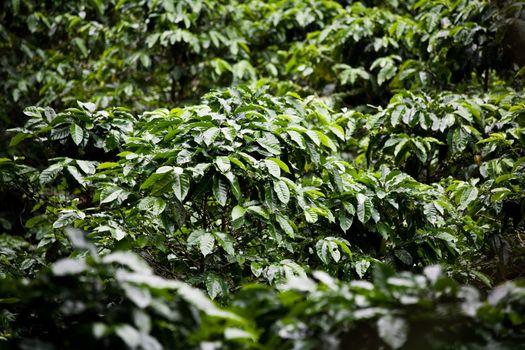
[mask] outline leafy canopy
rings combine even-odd
[[[525,97],[522,91],[524,64],[513,50],[516,28],[525,28],[521,1],[367,1],[109,0],[54,1],[12,0],[0,4],[0,90],[1,125],[0,188],[0,207],[0,344],[17,348],[72,348],[84,343],[86,347],[145,349],[181,348],[196,349],[342,349],[350,346],[360,349],[460,349],[519,348],[523,343],[525,286],[523,281],[525,192]]]

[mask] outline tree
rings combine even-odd
[[[0,161],[0,198],[9,205],[0,209],[0,265],[1,341],[12,347],[52,348],[93,347],[231,349],[296,348],[393,348],[516,348],[523,343],[524,280],[523,213],[525,209],[524,94],[520,91],[522,71],[505,49],[506,18],[520,15],[522,3],[480,1],[367,1],[344,4],[334,1],[142,1],[10,1],[0,5],[0,34],[5,38],[0,61],[2,124],[8,128]]]

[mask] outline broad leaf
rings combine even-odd
[[[201,253],[205,256],[211,253],[213,250],[215,243],[215,237],[210,233],[207,232],[200,236],[199,241],[199,248]]]
[[[469,204],[473,202],[478,196],[479,191],[476,187],[472,186],[468,186],[462,193],[460,198],[459,199],[459,205],[458,210],[463,210],[467,208]]]
[[[247,210],[247,211],[255,214],[267,220],[269,219],[269,216],[267,212],[263,207],[259,206],[251,206],[245,209]]]
[[[110,186],[112,187],[107,187],[102,190],[100,197],[100,204],[109,203],[116,201],[117,203],[121,203],[123,201],[128,197],[130,193],[127,191],[117,186]]]
[[[216,239],[218,243],[227,253],[228,254],[233,256],[235,254],[234,245],[234,240],[229,234],[221,232],[213,232],[213,234]]]
[[[360,222],[365,223],[371,218],[372,214],[372,203],[370,199],[362,193],[358,193],[356,197],[357,201],[357,216]]]
[[[215,140],[219,134],[220,133],[220,129],[216,127],[213,127],[208,129],[203,133],[203,137],[204,143],[208,146],[210,146]]]
[[[281,153],[281,150],[279,140],[273,134],[266,132],[265,132],[262,137],[257,138],[256,140],[258,144],[262,146],[265,150],[272,154],[277,155]]]
[[[272,161],[276,163],[280,168],[280,169],[289,174],[290,174],[290,170],[288,166],[282,161],[280,159],[271,157],[272,158],[269,158],[265,161]]]
[[[339,224],[341,228],[344,232],[348,231],[348,230],[351,226],[353,221],[353,217],[352,216],[348,216],[344,211],[340,211],[339,217],[338,218]]]
[[[215,163],[217,167],[221,173],[226,173],[230,171],[231,167],[230,161],[229,157],[221,156],[220,156],[215,159]]]
[[[290,198],[290,192],[288,187],[286,183],[282,180],[274,180],[273,183],[273,187],[276,194],[279,199],[283,204],[287,204],[289,202]]]
[[[73,141],[76,145],[80,145],[84,137],[83,129],[78,125],[74,123],[72,123],[70,127],[70,134]]]
[[[212,300],[220,296],[227,295],[228,290],[227,286],[223,278],[219,275],[214,273],[209,273],[206,277],[205,283],[208,294]]]
[[[269,173],[276,178],[279,178],[281,174],[281,170],[278,164],[274,160],[270,159],[266,159],[264,162]]]
[[[243,217],[246,211],[246,209],[238,205],[234,207],[231,214],[232,220],[235,221]]]
[[[293,228],[285,217],[281,215],[277,215],[276,218],[277,221],[282,230],[290,237],[295,237],[295,232]]]
[[[166,206],[166,202],[161,198],[157,197],[145,197],[139,202],[138,207],[141,210],[147,211],[153,215],[156,216],[161,214],[164,210]]]
[[[379,336],[393,349],[399,349],[406,343],[409,331],[407,322],[403,319],[391,315],[387,315],[382,317],[377,321],[377,325]]]
[[[228,197],[228,182],[221,176],[215,176],[214,178],[213,189],[213,193],[215,198],[220,205],[224,207],[226,204]]]
[[[183,202],[187,195],[189,191],[190,187],[190,182],[191,178],[190,175],[184,172],[182,168],[176,168],[174,172],[172,189],[173,189],[175,196],[180,202]]]

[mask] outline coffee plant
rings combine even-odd
[[[52,1],[9,0],[0,4],[0,136],[0,348],[17,349],[127,348],[132,349],[521,349],[525,343],[525,96],[522,90],[525,73],[525,2],[477,0],[381,1],[289,0],[106,0]]]

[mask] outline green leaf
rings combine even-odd
[[[168,173],[169,172],[174,171],[174,168],[171,166],[163,166],[159,168],[158,168],[155,173],[160,174]]]
[[[188,236],[187,241],[188,246],[192,246],[198,244],[201,236],[207,232],[201,229],[197,229],[197,230],[192,231],[190,235]]]
[[[243,196],[237,177],[231,172],[229,172],[223,175],[229,180],[231,188],[233,194],[238,201],[241,201]]]
[[[12,138],[9,144],[9,146],[15,146],[25,139],[26,139],[34,137],[30,134],[24,133],[19,133],[12,137]]]
[[[491,196],[491,202],[493,202],[494,203],[505,199],[505,198],[513,193],[510,189],[501,187],[497,188],[495,188],[491,190],[492,195]]]
[[[211,165],[210,163],[200,163],[192,167],[188,167],[187,169],[191,171],[193,173],[193,177],[195,178],[199,177],[204,176],[206,171]]]
[[[222,296],[227,294],[228,290],[227,286],[224,280],[220,275],[214,273],[210,273],[206,275],[205,283],[208,294],[212,300],[218,297],[218,296]]]
[[[177,156],[177,162],[179,165],[189,163],[192,159],[193,154],[188,150],[186,149],[184,149],[180,151]]]
[[[266,211],[265,209],[260,206],[251,206],[245,209],[251,213],[253,213],[267,220],[269,219],[269,215]]]
[[[142,64],[144,68],[149,68],[151,64],[151,59],[149,55],[142,53],[139,57],[140,61]]]
[[[224,207],[226,204],[228,197],[228,182],[221,176],[214,176],[213,193],[215,198],[220,205]]]
[[[292,238],[295,237],[295,232],[293,228],[285,217],[281,215],[276,215],[276,219],[278,223],[281,228],[288,236]]]
[[[114,239],[118,241],[122,240],[128,234],[119,226],[115,226],[117,227],[111,227],[109,231]]]
[[[473,275],[486,286],[486,287],[491,288],[493,287],[492,282],[490,277],[481,272],[476,270],[472,270],[471,273]]]
[[[315,223],[318,219],[318,215],[316,211],[314,211],[311,207],[303,212],[305,216],[306,221],[310,223]]]
[[[224,330],[224,338],[228,340],[237,339],[248,339],[252,341],[256,340],[255,339],[255,336],[245,330],[238,328],[229,327]]]
[[[224,250],[227,254],[231,255],[235,255],[234,244],[234,240],[229,234],[221,232],[212,232],[215,237],[218,243]]]
[[[394,127],[398,125],[401,118],[406,111],[406,109],[404,105],[398,105],[394,110],[391,115],[391,117],[390,121],[392,126]]]
[[[76,37],[78,38],[74,38],[73,41],[77,47],[81,52],[83,57],[87,57],[88,56],[88,52],[85,42],[82,38]]]
[[[320,135],[316,132],[311,130],[307,130],[306,133],[306,134],[314,143],[317,147],[319,147],[321,143]]]
[[[202,256],[206,256],[212,252],[215,245],[215,237],[210,233],[207,232],[202,235],[201,236],[199,240],[199,246],[200,252],[204,255]]]
[[[278,164],[274,161],[270,159],[265,159],[264,162],[270,174],[271,175],[277,178],[279,178],[281,174],[280,172],[281,170]]]
[[[328,247],[324,239],[318,241],[315,246],[317,255],[325,265],[329,265]]]
[[[144,190],[149,188],[158,182],[158,180],[163,179],[161,178],[167,177],[167,174],[166,173],[162,174],[154,173],[148,177],[148,179],[141,184],[140,189]],[[116,163],[114,164],[118,164],[118,165],[120,164]],[[103,165],[102,163],[101,166]]]
[[[230,161],[230,162],[236,165],[243,170],[246,170],[246,166],[238,159],[230,156],[228,157]]]
[[[83,185],[87,182],[84,179],[83,175],[80,173],[76,167],[69,165],[67,167],[68,172],[72,175],[79,184]]]
[[[74,123],[73,122],[70,126],[70,134],[73,141],[76,145],[80,145],[80,144],[82,141],[84,136],[83,134],[83,130],[81,127]]]
[[[367,222],[371,217],[372,213],[372,203],[370,199],[366,196],[364,194],[358,193],[356,197],[357,199],[357,214],[358,220],[362,222],[363,224]]]
[[[170,170],[170,172],[156,173],[151,174],[146,180],[140,187],[141,190],[149,189],[153,195],[160,195],[168,192],[172,186],[173,182],[173,174]]]
[[[264,269],[262,265],[260,263],[256,262],[252,262],[250,265],[250,268],[254,276],[257,277],[261,276],[262,273]]]
[[[325,265],[327,265],[330,263],[329,258],[330,257],[336,262],[340,261],[341,255],[337,243],[332,240],[328,239],[322,239],[317,242],[315,248],[316,246],[316,252],[318,256]]]
[[[57,220],[53,223],[52,227],[55,228],[60,228],[65,227],[73,223],[77,220],[81,220],[85,219],[85,214],[81,211],[77,210],[63,209],[59,214],[59,216]]]
[[[276,163],[280,168],[282,170],[289,174],[290,174],[290,172],[289,168],[284,162],[277,158],[275,158],[271,157],[273,158],[268,158],[267,161],[272,161]]]
[[[329,148],[334,152],[338,151],[337,150],[337,147],[335,143],[326,135],[319,131],[315,131],[317,134],[319,138],[319,139],[324,146]]]
[[[413,259],[410,253],[407,251],[403,249],[398,249],[394,251],[395,256],[406,265],[411,267],[413,264]]]
[[[231,167],[231,165],[229,157],[224,156],[220,156],[215,159],[215,163],[217,167],[221,173],[226,173],[230,171]]]
[[[366,273],[371,265],[369,260],[363,259],[361,259],[355,263],[355,270],[359,277],[362,278],[363,278]]]
[[[423,143],[415,140],[412,140],[413,145],[416,147],[416,154],[419,160],[423,163],[425,163],[426,162],[428,157],[427,152]]]
[[[298,132],[293,130],[288,130],[287,133],[294,142],[298,145],[300,149],[305,149],[306,146],[305,143],[303,136]]]
[[[151,214],[155,216],[159,215],[164,211],[166,206],[166,202],[162,198],[156,197],[145,197],[139,202],[138,207],[139,210],[147,211]]]
[[[220,133],[220,129],[216,127],[213,127],[208,129],[203,133],[203,137],[204,143],[208,146],[210,146],[215,140],[219,134]]]
[[[44,112],[44,116],[45,114],[46,120],[50,123],[52,123],[54,119],[55,119],[57,115],[55,111],[50,107],[45,107]]]
[[[127,324],[122,324],[115,327],[115,332],[118,336],[123,342],[125,344],[130,348],[136,348],[140,346],[141,340],[141,335],[139,331],[135,328]]]
[[[463,210],[467,208],[470,203],[474,201],[477,197],[479,192],[477,188],[473,186],[468,186],[462,193],[459,201],[459,205],[458,210]]]
[[[351,215],[349,218],[345,212],[346,211],[341,210],[338,218],[339,224],[341,228],[346,233],[351,226],[353,222],[353,218]]]
[[[96,169],[99,170],[111,169],[119,167],[121,167],[121,164],[116,162],[104,162],[100,164],[99,164]]]
[[[13,9],[13,13],[16,15],[18,15],[20,8],[20,0],[11,0],[12,7]]]
[[[409,328],[407,322],[403,319],[389,315],[385,315],[377,321],[378,332],[381,339],[393,349],[399,349],[406,343],[408,335],[408,330]]]
[[[84,260],[71,258],[65,258],[60,260],[59,260],[52,265],[51,268],[54,275],[59,276],[78,274],[86,270],[87,266]]]
[[[343,141],[347,140],[346,139],[345,132],[343,128],[340,125],[334,124],[329,127],[331,132],[338,138]]]
[[[525,76],[525,65],[523,66],[516,72],[515,76],[516,78]]]
[[[268,132],[265,132],[262,137],[257,138],[255,141],[267,151],[272,154],[277,155],[281,153],[281,150],[279,141],[276,136]]]
[[[103,189],[100,196],[100,204],[109,203],[116,201],[119,203],[123,201],[128,197],[130,193],[127,191],[117,186],[111,186]]]
[[[76,162],[79,167],[84,173],[88,175],[92,175],[95,174],[96,170],[95,166],[96,164],[96,162],[80,160],[76,160]]]
[[[290,198],[290,192],[288,187],[286,183],[282,180],[274,180],[273,182],[273,186],[274,190],[276,193],[278,198],[283,204],[287,204],[289,202]]]
[[[468,144],[468,139],[469,141],[468,135],[465,135],[462,128],[456,128],[452,133],[452,138],[451,147],[452,153],[458,153],[463,152],[466,148]]]
[[[193,246],[197,245],[201,253],[205,256],[212,252],[215,245],[215,236],[210,233],[203,230],[194,230],[187,239],[187,243],[189,246]]]
[[[96,104],[95,104],[91,102],[83,102],[77,101],[77,103],[82,109],[91,113],[95,112],[96,108]]]
[[[191,178],[189,174],[185,173],[182,168],[174,167],[173,182],[172,188],[177,199],[182,203],[186,197],[189,191],[190,187],[190,182]]]
[[[396,156],[397,158],[398,155],[404,147],[408,142],[410,139],[406,137],[399,140],[398,141],[394,150],[394,156]]]
[[[377,81],[379,85],[381,85],[386,81],[390,79],[395,76],[397,69],[393,62],[389,62],[383,67],[381,69],[378,74]]]
[[[234,207],[231,214],[232,220],[235,221],[243,217],[246,211],[246,209],[238,205]]]
[[[65,166],[61,163],[55,163],[50,166],[41,172],[39,176],[39,180],[42,185],[48,184],[49,183],[54,180],[63,168]]]
[[[336,263],[340,261],[341,255],[340,251],[339,251],[337,243],[332,241],[328,241],[330,242],[327,242],[329,246],[329,251],[332,258]]]
[[[151,294],[148,289],[135,286],[128,284],[123,284],[122,286],[126,296],[140,308],[142,309],[148,307],[152,299]]]

